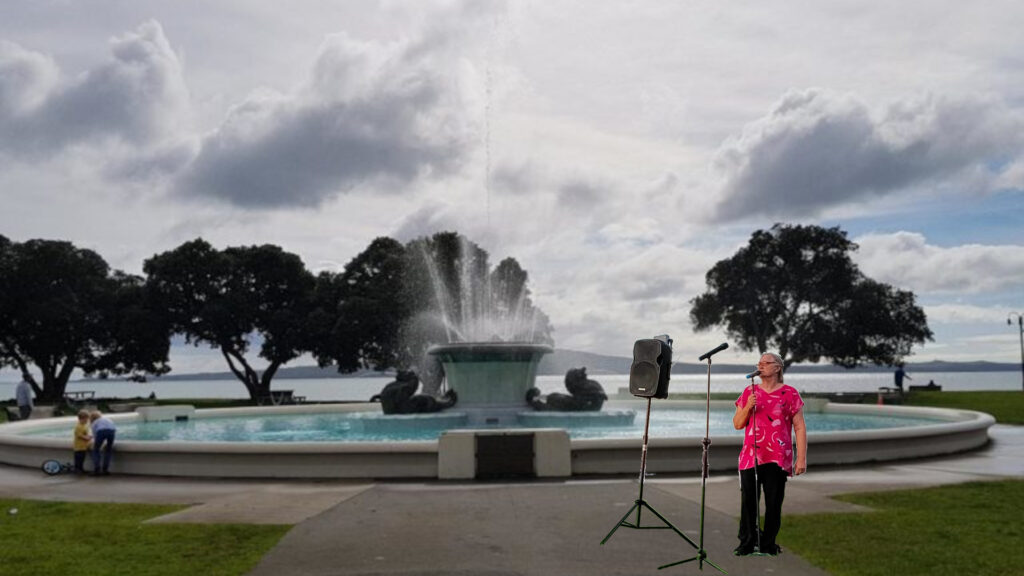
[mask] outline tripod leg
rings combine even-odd
[[[617,529],[625,524],[627,519],[632,513],[636,509],[640,506],[642,502],[641,500],[637,500],[635,503],[626,513],[616,524],[613,528],[600,543],[602,545],[606,543],[617,530]]]
[[[709,560],[705,558],[702,562],[706,563],[719,571],[724,574],[728,574],[728,572],[723,569]]]
[[[694,556],[694,557],[664,565],[658,567],[659,570],[666,568],[683,564],[689,562],[698,560],[700,556]]]
[[[658,517],[661,521],[665,523],[667,527],[673,530],[678,535],[695,548],[699,548],[695,542],[683,533],[652,507],[644,501],[642,501],[638,504],[645,507]]]

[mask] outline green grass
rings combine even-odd
[[[183,506],[77,503],[0,499],[0,542],[4,542],[0,573],[11,576],[26,575],[100,574],[142,576],[171,575],[241,575],[251,570],[291,527],[268,525],[143,524],[144,520],[179,510]],[[13,507],[18,509],[17,514],[8,514]]]
[[[1020,524],[1024,513],[1024,480],[1008,480],[996,482],[978,482],[916,490],[843,495],[837,499],[870,507],[876,511],[865,513],[822,514],[784,517],[780,541],[792,551],[835,576],[960,576],[970,574],[983,574],[987,576],[1024,574],[1024,527]]]
[[[914,391],[906,396],[905,404],[917,406],[927,406],[975,410],[992,414],[1000,424],[1024,425],[1024,391],[988,391],[966,392],[950,392]]]

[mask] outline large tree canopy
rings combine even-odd
[[[0,236],[0,364],[16,367],[33,387],[40,401],[55,403],[62,399],[68,380],[76,368],[87,374],[130,374],[139,379],[143,373],[161,374],[168,371],[169,330],[164,315],[155,307],[140,278],[112,270],[98,254],[63,241],[35,240],[15,244]],[[42,382],[34,376],[32,366],[38,368]]]
[[[815,362],[824,357],[842,367],[853,367],[863,363],[896,365],[909,354],[913,345],[932,339],[923,310],[915,304],[914,294],[865,278],[849,255],[858,247],[838,228],[776,224],[769,230],[755,231],[747,245],[730,258],[718,262],[706,275],[708,291],[692,300],[691,319],[697,331],[723,325],[729,337],[745,350],[778,351],[787,366],[795,362]]]
[[[376,239],[362,252],[346,265],[342,273],[322,272],[317,278],[315,294],[315,310],[311,316],[309,348],[322,367],[334,362],[342,373],[371,368],[381,370],[399,365],[400,353],[399,335],[401,326],[408,316],[410,307],[402,292],[405,275],[405,249],[398,241],[386,237]]]
[[[188,342],[195,344],[204,343],[220,350],[233,374],[244,384],[252,399],[259,400],[269,396],[272,379],[279,368],[305,351],[308,340],[307,323],[311,311],[315,280],[299,257],[272,245],[232,247],[219,251],[200,238],[186,243],[171,251],[153,256],[144,263],[147,283],[166,311],[175,332],[183,334]],[[269,362],[261,375],[245,357],[253,338],[262,339],[259,356]]]
[[[527,287],[527,274],[513,258],[507,258],[492,270],[485,250],[455,232],[441,232],[429,237],[418,238],[405,245],[386,237],[378,238],[347,264],[341,273],[322,272],[317,279],[315,309],[310,319],[310,349],[322,367],[335,362],[340,371],[349,372],[361,369],[416,368],[423,376],[435,369],[425,353],[431,344],[478,339],[511,339],[550,342],[550,325],[546,316],[532,304]]]

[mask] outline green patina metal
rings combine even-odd
[[[429,353],[438,357],[444,367],[449,388],[458,394],[459,406],[486,405],[495,406],[519,405],[526,406],[526,393],[534,384],[540,359],[545,354],[553,352],[551,346],[527,343],[503,342],[488,342],[484,343],[459,343],[439,345],[431,348]]]

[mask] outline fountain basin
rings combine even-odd
[[[245,442],[145,441],[118,438],[112,471],[117,474],[206,477],[349,478],[438,478],[443,443],[436,438],[421,441],[335,442]],[[808,436],[810,465],[845,465],[950,454],[979,448],[988,443],[988,428],[995,423],[990,415],[971,411],[916,407],[828,404],[818,408],[825,414],[866,415],[928,419],[925,424],[906,427],[823,432],[810,428]],[[45,459],[71,460],[70,434],[77,419],[68,417],[0,424],[0,463],[37,468]],[[566,450],[560,460],[571,462],[571,475],[606,474],[635,474],[639,469],[642,427],[631,437],[605,438],[574,438],[551,449]],[[659,473],[684,473],[700,471],[702,430],[693,436],[650,437],[647,470]],[[196,410],[194,422],[220,417],[357,413],[379,411],[379,404],[341,404]],[[735,470],[742,435],[723,435],[713,432],[709,463],[712,470]],[[666,401],[656,403],[654,412],[687,409],[703,413],[704,401]],[[140,420],[139,414],[114,414],[110,416],[124,430]],[[643,410],[643,401],[610,402],[609,410]],[[712,402],[713,412],[731,413],[735,408],[727,402]],[[38,435],[45,430],[56,431],[60,437]],[[493,434],[502,430],[490,429],[481,432]]]
[[[458,395],[457,411],[467,412],[470,425],[494,426],[513,425],[517,422],[517,413],[527,409],[526,393],[535,383],[538,365],[542,356],[554,350],[546,345],[517,342],[470,342],[437,345],[430,348],[428,353],[437,357],[443,365],[448,387]]]

